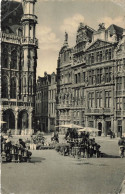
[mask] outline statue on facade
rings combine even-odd
[[[104,30],[105,28],[105,24],[104,23],[100,23],[99,25],[99,29],[97,30]]]
[[[65,32],[65,42],[68,42],[68,34],[69,33]]]

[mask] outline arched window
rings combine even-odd
[[[10,98],[11,98],[15,99],[16,97],[16,78],[14,77],[12,78],[11,78],[10,91]]]
[[[24,77],[23,80],[23,94],[27,95],[26,94],[26,77]]]
[[[16,69],[17,67],[17,51],[15,50],[14,49],[11,53],[11,69]]]
[[[29,77],[29,94],[32,94],[32,79],[33,78]]]
[[[18,31],[18,36],[20,36],[21,38],[22,34],[22,29],[19,28]]]
[[[1,64],[3,68],[7,68],[8,66],[8,49],[6,47],[4,50],[3,48],[2,57],[2,64]]]
[[[8,98],[8,80],[6,76],[4,76],[3,78],[2,76],[1,85],[1,97],[4,98]]]

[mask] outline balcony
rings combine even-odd
[[[34,38],[34,39],[29,38],[31,37],[22,37],[21,41],[22,45],[28,45],[26,44],[30,45],[28,44],[38,47],[38,39]]]
[[[2,106],[10,108],[11,107],[17,106],[16,107],[18,106],[21,107],[26,107],[33,106],[33,104],[28,102],[24,102],[10,101],[3,101],[2,104]]]
[[[67,104],[57,104],[56,107],[58,109],[70,109],[71,105],[69,104],[65,105]]]
[[[117,110],[116,113],[117,116],[125,117],[125,110]]]
[[[122,114],[121,115],[121,110],[117,111],[116,112],[117,116],[121,116]]]
[[[22,22],[26,20],[33,20],[36,24],[37,22],[37,16],[35,15],[30,14],[27,14],[23,15],[23,16],[21,20]]]
[[[86,114],[96,114],[94,115],[101,114],[99,115],[106,114],[111,114],[111,110],[108,108],[93,108],[89,109],[86,109],[85,113],[86,111]]]
[[[74,64],[74,66],[77,65],[85,64],[85,60],[83,59],[79,60],[78,58],[78,60],[74,60],[73,66]]]
[[[16,44],[20,44],[21,42],[21,38],[18,36],[17,36],[10,34],[2,33],[2,42],[4,42]]]
[[[122,91],[116,91],[116,95],[122,95]]]

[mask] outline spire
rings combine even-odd
[[[68,34],[69,33],[65,32],[65,37],[64,42],[64,46],[68,46]]]

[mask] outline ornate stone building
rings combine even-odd
[[[76,44],[73,48],[69,48],[68,43],[68,36],[66,32],[64,44],[59,53],[57,72],[57,118],[56,116],[57,125],[62,124],[73,123],[78,124],[83,126],[87,126],[94,127],[100,129],[99,135],[103,134],[105,135],[109,134],[110,131],[114,131],[117,136],[119,136],[123,133],[125,133],[125,29],[122,28],[115,25],[110,25],[106,30],[104,24],[100,24],[98,30],[96,31],[88,26],[81,23],[80,24],[77,31],[76,40]]]
[[[8,11],[2,18],[2,23],[1,27],[2,29],[1,52],[1,120],[7,122],[3,126],[4,129],[11,129],[12,134],[32,134],[33,130],[35,107],[35,100],[36,78],[37,55],[38,41],[36,38],[35,31],[35,27],[37,23],[37,17],[35,14],[35,6],[36,0],[23,0],[23,2],[21,3],[11,1],[9,2]]]
[[[60,125],[58,124],[70,123],[70,122],[72,119],[72,112],[71,108],[72,100],[71,102],[72,96],[72,69],[71,69],[73,61],[73,57],[72,55],[73,49],[68,47],[68,35],[65,31],[65,38],[63,46],[60,51],[59,54],[57,72],[57,107],[56,105],[57,113],[57,119],[56,117],[57,123],[55,124]]]
[[[57,85],[56,74],[54,72],[49,76],[51,76],[48,88],[48,131],[53,131],[55,130],[56,120],[56,103],[57,89]]]
[[[55,126],[56,110],[56,94],[57,86],[56,79],[56,75],[54,72],[50,75],[45,72],[44,75],[44,77],[38,77],[37,81],[36,94],[36,105],[35,109],[36,121],[36,126],[37,130],[44,131],[44,132],[48,132],[54,130],[55,130]]]

